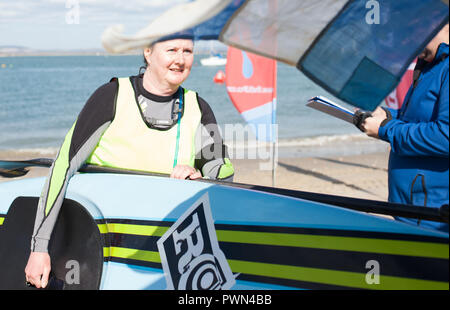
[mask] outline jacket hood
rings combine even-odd
[[[442,59],[440,58],[444,56],[442,55],[449,55],[449,45],[445,43],[441,43],[438,48],[436,55],[433,61],[433,63],[438,62]]]

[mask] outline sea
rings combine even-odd
[[[44,56],[0,57],[0,150],[57,150],[87,100],[94,91],[113,77],[123,77],[137,74],[143,63],[142,55],[111,56],[106,54],[96,56]],[[277,107],[276,111],[278,142],[281,151],[279,156],[313,156],[320,152],[324,153],[355,154],[386,150],[385,143],[367,137],[351,124],[305,106],[309,98],[319,95],[325,96],[347,108],[354,109],[330,94],[302,74],[297,68],[279,62],[277,76]],[[224,84],[217,84],[213,82],[214,75],[220,70],[225,71],[225,66],[201,66],[200,59],[209,55],[196,55],[193,68],[189,77],[182,86],[194,90],[209,103],[222,129],[235,125],[242,128],[246,124],[231,102]],[[237,145],[243,141],[227,141]]]

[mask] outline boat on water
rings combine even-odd
[[[211,55],[211,56],[206,58],[202,58],[200,61],[203,66],[225,66],[227,62],[227,58],[224,57],[219,54],[215,54],[217,55]]]
[[[311,199],[299,198],[298,192],[206,180],[199,181],[179,180],[158,176],[111,172],[103,171],[79,173],[72,178],[49,247],[52,263],[51,283],[59,283],[58,289],[237,289],[449,289],[448,274],[449,238],[448,234],[419,227],[339,206],[339,197],[335,197],[336,205],[320,202],[311,195]],[[24,280],[24,268],[27,262],[36,208],[46,178],[38,177],[0,183],[0,289],[27,289]],[[351,199],[344,203],[351,206]]]

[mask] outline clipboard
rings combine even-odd
[[[317,110],[335,117],[350,123],[353,124],[353,120],[354,112],[349,110],[345,108],[325,97],[321,96],[317,96],[310,99],[306,105],[307,106]]]

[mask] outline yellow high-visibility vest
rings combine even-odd
[[[119,83],[115,115],[113,120],[102,136],[99,142],[87,161],[88,164],[135,170],[170,174],[176,164],[181,164],[194,166],[195,156],[195,135],[201,120],[201,112],[195,91],[185,90],[182,95],[183,115],[173,127],[167,130],[151,129],[144,121],[138,105],[133,87],[129,78],[118,78]]]

